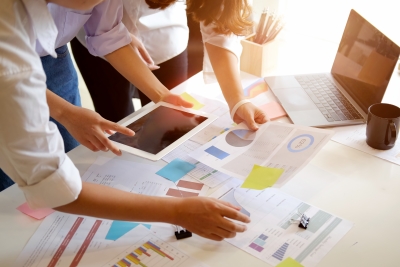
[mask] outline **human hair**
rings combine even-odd
[[[253,25],[249,19],[251,12],[251,8],[247,2],[247,0],[187,0],[187,13],[192,14],[194,19],[207,25],[214,22],[214,29],[217,33],[226,34],[233,33],[237,35],[244,35],[249,27]],[[175,0],[146,0],[146,2],[151,9],[164,9],[177,1]]]

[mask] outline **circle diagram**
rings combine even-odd
[[[294,138],[288,143],[287,148],[290,152],[295,152],[293,153],[300,152],[301,152],[311,147],[314,142],[314,138],[312,135],[308,134],[302,134],[304,135],[300,135]]]
[[[243,147],[248,145],[252,143],[255,138],[256,134],[256,132],[244,129],[236,129],[238,130],[233,130],[228,133],[225,138],[226,142],[230,145],[234,147]]]

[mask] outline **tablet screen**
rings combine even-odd
[[[160,106],[125,127],[129,128],[135,132],[135,136],[132,137],[124,135],[120,133],[116,133],[110,136],[109,139],[114,141],[155,155],[189,132],[208,118],[206,117],[170,108],[164,106]]]

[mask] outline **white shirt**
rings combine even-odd
[[[145,1],[146,0],[123,0],[124,10],[123,22],[129,31],[140,40],[146,48],[156,65],[168,60],[178,55],[184,51],[188,45],[189,31],[187,24],[186,9],[186,4],[183,2],[176,2],[163,10],[157,9],[150,9]]]
[[[82,27],[85,29],[86,41],[90,53],[96,56],[103,56],[131,43],[131,36],[122,21],[123,13],[123,5],[121,0],[105,0],[92,8],[84,11],[67,8],[51,3],[47,5],[58,31],[55,46],[57,48],[62,46],[71,41]],[[42,48],[40,43],[37,43],[36,50],[40,56],[45,56],[49,54]]]
[[[241,39],[245,38],[243,36],[239,36],[232,34],[227,35],[219,34],[214,31],[214,24],[210,23],[209,25],[205,26],[203,22],[200,23],[200,28],[202,35],[203,43],[208,43],[213,45],[219,47],[223,48],[233,53],[237,58],[238,63],[237,68],[240,69],[240,58],[242,51]],[[204,47],[203,70],[203,76],[205,83],[210,83],[217,82],[211,63],[209,56],[205,47]]]
[[[188,42],[189,30],[187,24],[186,7],[186,3],[183,1],[176,2],[164,10],[158,9],[150,9],[144,0],[123,0],[124,10],[124,15],[122,20],[128,30],[134,35],[141,40],[145,47],[156,64],[164,62],[180,54],[186,49]],[[207,42],[216,46],[226,49],[235,54],[239,62],[242,49],[240,42],[242,38],[233,34],[227,35],[219,34],[215,33],[213,23],[206,26],[200,22],[200,28],[202,35],[203,43]],[[216,80],[206,49],[204,49],[203,71],[205,82],[215,82]],[[82,29],[77,36],[78,40],[84,45],[86,45],[84,39],[85,34]]]
[[[67,204],[75,200],[81,191],[82,183],[78,171],[68,156],[64,153],[63,140],[55,124],[49,121],[49,110],[46,100],[46,78],[39,56],[35,51],[36,40],[38,40],[43,48],[48,53],[55,56],[54,46],[57,35],[57,30],[44,0],[1,0],[0,5],[0,125],[0,168],[14,180],[24,193],[29,204],[32,208],[55,207]]]

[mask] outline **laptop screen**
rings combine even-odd
[[[365,112],[367,114],[369,106],[375,103],[381,102],[399,56],[400,52],[400,48],[356,12],[351,10],[335,59],[331,72],[335,78]]]

